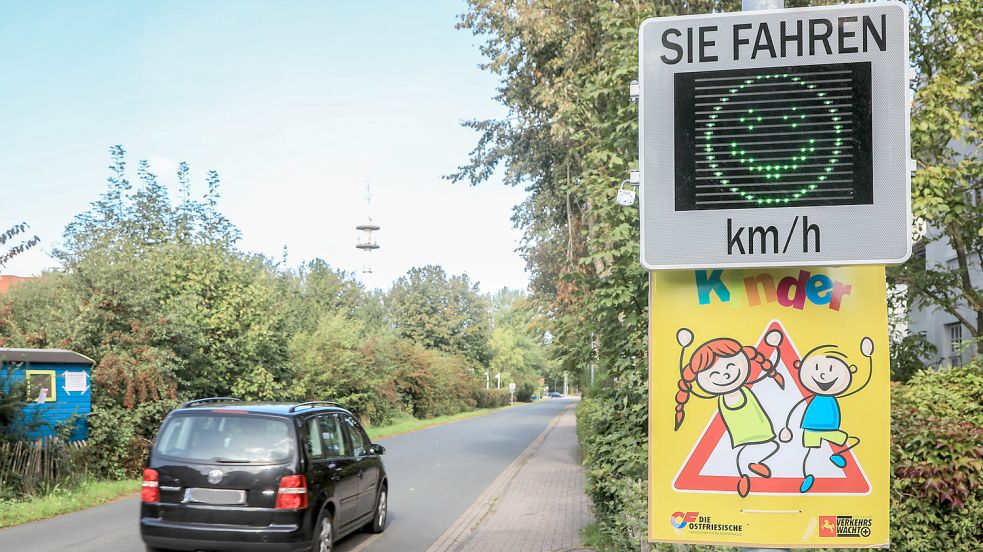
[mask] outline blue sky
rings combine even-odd
[[[56,263],[44,253],[58,244],[64,226],[104,190],[109,145],[124,144],[132,166],[144,158],[170,184],[178,161],[190,163],[197,193],[203,193],[206,170],[217,169],[223,178],[222,209],[243,232],[242,248],[278,257],[286,244],[291,265],[317,256],[342,269],[359,271],[364,257],[355,247],[355,225],[366,220],[365,185],[372,184],[372,218],[384,228],[377,236],[382,248],[373,255],[374,273],[363,278],[371,287],[385,287],[410,267],[437,262],[453,273],[466,272],[486,290],[527,285],[523,262],[514,251],[521,233],[510,226],[511,209],[525,194],[494,181],[475,188],[440,179],[463,162],[478,136],[460,126],[460,120],[502,116],[504,109],[493,101],[497,78],[479,69],[478,41],[469,32],[453,28],[464,1],[291,1],[287,2],[197,1],[6,2],[0,5],[0,65],[4,79],[0,94],[4,115],[0,120],[0,227],[27,220],[43,241],[43,248],[14,260],[3,271],[7,274],[32,274]]]

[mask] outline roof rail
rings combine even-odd
[[[182,408],[188,407],[211,402],[242,402],[242,399],[237,398],[233,397],[208,397],[210,398],[205,398],[188,401],[183,404]]]
[[[323,405],[341,407],[340,403],[329,401],[311,401],[297,404],[293,406],[289,409],[289,412],[292,413],[302,408],[313,408],[317,405]]]

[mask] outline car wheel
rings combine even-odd
[[[321,515],[315,530],[312,552],[333,552],[334,537],[333,515],[326,509]]]
[[[371,533],[381,533],[385,530],[388,513],[388,490],[386,486],[382,486],[378,495],[373,519],[366,527],[367,531]]]

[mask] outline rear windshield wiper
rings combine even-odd
[[[253,460],[243,460],[224,458],[220,458],[216,457],[211,460],[218,463],[253,463]]]

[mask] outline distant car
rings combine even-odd
[[[140,532],[148,552],[167,550],[252,550],[298,552],[330,552],[336,539],[360,529],[379,534],[385,529],[388,509],[388,478],[380,457],[386,449],[371,442],[353,414],[335,403],[321,401],[296,404],[247,403],[228,398],[191,400],[165,417],[143,475]]]
[[[551,392],[547,395],[551,398],[562,398],[564,395],[562,393],[555,391]]]

